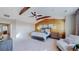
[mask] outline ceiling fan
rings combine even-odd
[[[38,14],[35,12],[31,12],[32,15],[34,15],[30,17],[35,17],[36,19],[37,20],[47,18],[51,17],[49,16],[45,16]]]
[[[49,18],[51,16],[46,16],[40,15],[35,12],[31,12],[32,16],[30,17],[35,17],[37,21],[38,20],[46,18]],[[19,15],[21,15],[30,8],[32,7],[23,7],[20,12]]]
[[[44,15],[40,15],[35,12],[31,12],[32,16],[30,17],[33,17],[37,18],[42,16]]]

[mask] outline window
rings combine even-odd
[[[4,32],[2,31],[8,31],[6,32],[10,33],[10,29],[9,24],[0,23],[0,33]]]

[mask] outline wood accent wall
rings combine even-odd
[[[56,26],[56,29],[51,29],[51,32],[55,32],[60,34],[61,37],[65,37],[65,19],[45,19],[35,24],[35,31],[40,31],[40,29],[38,29],[39,26],[44,24],[49,25],[47,24],[52,24]]]

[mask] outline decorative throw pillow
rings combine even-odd
[[[68,44],[70,43],[68,39],[63,40]]]

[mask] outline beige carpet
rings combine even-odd
[[[56,39],[53,39],[49,38],[44,42],[37,40],[33,39],[29,39],[21,40],[15,43],[14,44],[14,49],[12,50],[17,51],[58,51],[57,47],[56,46]]]

